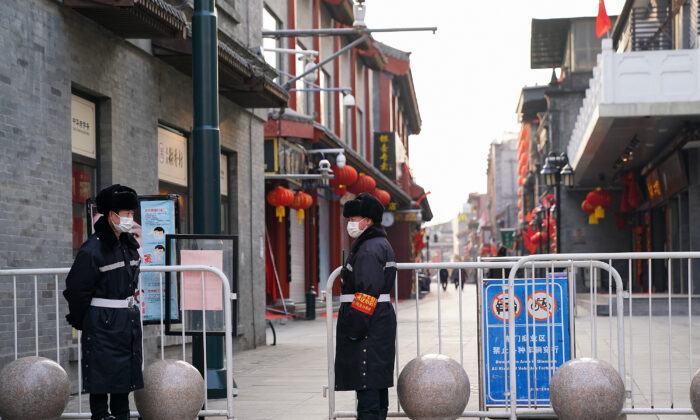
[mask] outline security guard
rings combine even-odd
[[[374,196],[363,193],[344,205],[343,216],[348,218],[347,232],[355,240],[341,273],[342,289],[341,304],[338,316],[335,367],[335,390],[356,390],[358,420],[386,420],[388,408],[388,388],[393,386],[396,327],[396,317],[389,294],[395,282],[396,266],[393,249],[386,238],[386,232],[380,224],[384,207]]]
[[[138,284],[139,262],[138,243],[129,232],[133,224],[134,211],[138,208],[137,192],[128,187],[115,184],[100,191],[96,198],[97,210],[104,215],[95,222],[95,233],[81,247],[66,280],[67,288],[63,293],[69,305],[68,322],[75,328],[83,331],[81,340],[82,354],[83,392],[90,393],[90,407],[93,420],[129,420],[129,392],[143,388],[142,365],[142,336],[139,307],[134,305],[133,296]],[[108,411],[108,394],[111,394],[109,405]]]

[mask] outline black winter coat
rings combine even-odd
[[[393,386],[396,327],[396,316],[391,302],[377,303],[372,316],[354,308],[351,303],[342,303],[339,310],[336,337],[335,390],[357,390],[389,388]],[[341,289],[343,294],[363,293],[378,298],[380,294],[389,294],[395,282],[396,270],[394,252],[388,241],[383,226],[372,225],[353,243],[351,252],[341,274]]]
[[[81,247],[66,280],[67,288],[63,293],[69,305],[68,322],[75,328],[81,330],[83,392],[96,394],[113,393],[126,393],[143,387],[142,366],[142,336],[139,305],[128,308],[110,308],[90,306],[92,297],[111,299],[124,299],[133,296],[138,284],[139,264],[138,244],[131,234],[123,233],[117,238],[105,217],[101,217],[95,224],[96,234],[90,237]]]

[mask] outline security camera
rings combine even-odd
[[[324,172],[331,171],[331,166],[330,162],[326,159],[322,159],[319,163],[319,170]]]

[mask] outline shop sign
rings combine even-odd
[[[395,133],[391,132],[374,132],[374,149],[373,153],[374,159],[373,163],[375,167],[390,179],[396,179],[396,150]]]
[[[167,182],[182,186],[188,186],[187,165],[188,161],[187,152],[187,142],[185,137],[179,134],[158,126],[158,179]]]
[[[84,156],[94,159],[96,158],[96,107],[95,103],[75,95],[71,96],[71,134],[72,152]]]
[[[306,172],[304,167],[305,155],[303,148],[281,138],[266,138],[264,145],[264,171],[268,174],[303,174]]]
[[[514,236],[515,232],[514,229],[502,229],[500,232],[501,238],[501,242],[504,247],[509,250],[512,250],[514,247]]]
[[[397,222],[422,222],[422,213],[419,209],[415,211],[399,211],[394,214],[395,220]]]
[[[646,176],[645,180],[650,203],[653,206],[658,204],[662,201],[664,196],[662,191],[657,169],[654,169]]]

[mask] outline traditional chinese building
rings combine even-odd
[[[342,215],[342,204],[361,192],[374,193],[386,206],[384,224],[398,261],[412,261],[414,254],[411,237],[421,222],[433,218],[424,190],[414,182],[410,169],[409,136],[420,132],[421,120],[410,68],[409,54],[387,46],[370,37],[357,46],[346,50],[311,75],[294,82],[288,109],[271,111],[265,127],[267,174],[276,176],[289,175],[287,179],[269,176],[265,186],[268,194],[282,187],[296,194],[310,194],[311,200],[307,209],[286,207],[284,217],[278,217],[277,209],[271,205],[266,206],[266,291],[268,305],[279,304],[282,298],[299,307],[310,288],[320,295],[332,270],[341,265],[343,256],[348,254],[350,245]],[[354,23],[353,9],[351,0],[265,0],[263,21],[269,30],[348,28]],[[280,82],[285,83],[314,64],[322,61],[358,39],[358,34],[345,36],[265,38],[266,60],[282,73]],[[335,178],[329,187],[324,187],[318,179],[307,181],[292,177],[296,174],[319,174],[319,164],[323,158],[331,163]],[[410,295],[410,272],[399,272],[399,290],[401,298]]]

